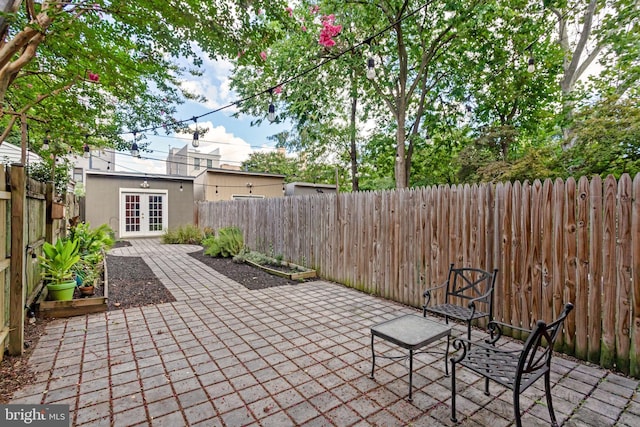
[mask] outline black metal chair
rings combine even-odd
[[[455,268],[451,263],[448,275],[448,279],[441,285],[425,290],[424,294],[425,300],[423,307],[423,316],[426,316],[427,312],[444,316],[447,324],[450,318],[463,321],[467,324],[467,339],[471,339],[471,325],[474,320],[486,317],[491,320],[493,316],[493,294],[498,269],[490,272],[475,268]],[[443,304],[430,306],[432,299],[433,291],[445,288],[445,299]],[[447,363],[450,345],[450,340],[448,336],[445,357],[445,372],[448,376],[448,367]],[[466,307],[455,303],[467,302]]]
[[[473,342],[463,339],[455,339],[453,343],[455,351],[461,351],[460,355],[451,358],[451,385],[452,389],[451,420],[457,423],[456,412],[456,365],[461,365],[470,369],[485,378],[485,394],[489,396],[489,380],[492,380],[512,390],[515,420],[518,427],[522,427],[519,400],[519,395],[544,375],[546,401],[552,425],[558,426],[552,404],[550,377],[550,368],[554,345],[557,337],[562,330],[564,320],[573,308],[572,304],[568,303],[556,320],[549,324],[542,321],[538,321],[535,329],[529,330],[494,321],[489,323],[489,331],[491,335],[491,339],[484,342]],[[515,350],[496,347],[496,343],[502,335],[502,327],[519,330],[529,334],[523,348]]]

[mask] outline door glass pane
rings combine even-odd
[[[140,195],[125,195],[125,230],[128,232],[140,232]]]
[[[163,196],[159,195],[148,195],[148,211],[149,231],[162,231],[163,229],[162,216],[163,218]]]

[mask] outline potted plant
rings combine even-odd
[[[43,246],[43,256],[39,256],[40,264],[42,270],[41,274],[47,282],[47,289],[51,299],[59,301],[73,299],[73,295],[76,284],[74,277],[74,273],[76,265],[80,260],[78,252],[78,241],[74,239],[58,239],[54,246],[46,241]]]
[[[78,288],[82,296],[89,296],[93,295],[98,284],[97,283],[102,271],[101,264],[94,263],[92,257],[88,260],[83,258],[76,269],[75,275]]]

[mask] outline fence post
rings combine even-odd
[[[52,244],[54,243],[54,222],[51,214],[53,201],[54,191],[54,185],[50,182],[46,184],[45,198],[46,202],[46,212],[45,219],[46,217],[45,232],[45,241]]]
[[[22,355],[24,342],[25,271],[24,218],[26,196],[25,189],[25,170],[23,164],[13,164],[11,168],[10,182],[11,186],[11,268],[11,278],[9,302],[9,324],[10,328],[9,337],[9,354],[14,355]]]

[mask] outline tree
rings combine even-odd
[[[182,90],[180,81],[187,72],[199,73],[201,49],[214,59],[237,54],[237,46],[246,40],[270,38],[271,30],[253,22],[258,9],[273,10],[274,15],[285,15],[282,1],[214,1],[184,0],[177,9],[171,2],[107,0],[69,2],[57,0],[3,2],[0,6],[13,12],[3,17],[3,37],[0,49],[0,118],[6,127],[3,137],[8,134],[19,117],[29,116],[32,134],[38,134],[41,141],[49,130],[59,153],[79,152],[89,136],[92,146],[126,146],[120,133],[137,129],[154,129],[166,126],[167,132],[181,125],[173,116],[177,104],[187,99],[201,98]]]
[[[593,105],[584,108],[576,114],[574,122],[574,132],[575,142],[571,148],[565,151],[560,159],[561,163],[559,168],[574,176],[590,175],[597,174],[603,176],[614,174],[617,178],[624,173],[628,173],[632,176],[640,172],[640,108],[638,108],[638,98],[621,99],[614,97],[604,99]]]
[[[241,163],[241,169],[252,172],[257,172],[278,174],[285,175],[285,182],[291,182],[294,175],[296,175],[299,169],[299,163],[297,159],[289,157],[287,157],[283,151],[272,151],[268,152],[255,152],[250,154],[248,159]]]
[[[606,96],[612,92],[620,98],[633,87],[637,87],[640,74],[640,10],[635,0],[591,0],[587,2],[574,0],[545,0],[545,4],[556,16],[558,41],[564,54],[562,65],[563,69],[560,85],[563,97],[565,119],[564,130],[565,143],[569,145],[573,142],[570,124],[573,117],[576,99],[581,95],[575,93],[577,84],[594,66],[599,58],[599,65],[604,68],[603,75],[604,81],[596,76],[595,79],[600,81],[599,87]],[[570,31],[571,28],[578,28],[578,31]]]

